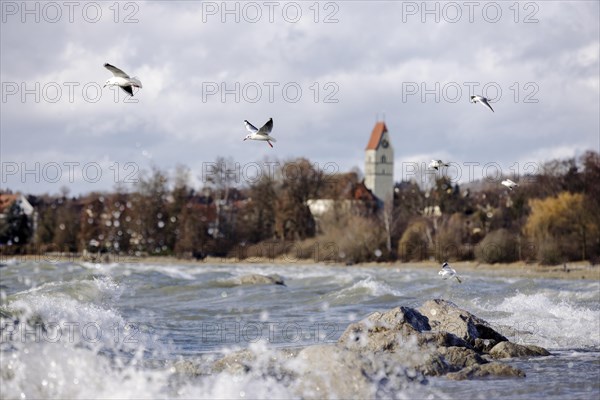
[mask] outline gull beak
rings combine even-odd
[[[243,141],[246,141],[247,139],[248,138],[244,138]]]

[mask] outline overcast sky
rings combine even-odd
[[[390,1],[284,2],[95,2],[55,3],[2,1],[1,48],[1,136],[2,188],[36,194],[57,193],[66,185],[72,194],[113,189],[117,180],[127,186],[143,171],[156,166],[171,173],[179,163],[191,168],[194,188],[202,186],[203,163],[212,163],[217,156],[231,157],[244,173],[251,174],[250,163],[306,157],[328,172],[364,169],[364,149],[377,118],[385,117],[395,154],[395,180],[409,179],[414,166],[440,158],[462,168],[451,172],[459,181],[496,175],[498,166],[506,176],[534,172],[537,164],[550,159],[578,156],[587,150],[598,150],[600,138],[599,115],[599,3],[595,1],[481,2],[394,2]],[[106,61],[141,79],[143,85],[130,104],[123,91],[101,87],[112,74],[102,66]],[[241,141],[245,135],[244,118],[260,126],[271,116],[274,120],[274,149],[263,142]],[[469,101],[470,94],[482,94],[492,99],[495,113]]]

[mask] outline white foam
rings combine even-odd
[[[128,275],[132,272],[136,272],[144,271],[142,272],[153,271],[174,279],[192,280],[196,279],[196,275],[206,272],[206,269],[202,267],[193,267],[188,265],[150,264],[142,264],[144,263],[136,264],[127,263],[123,264],[119,264],[119,272]],[[113,267],[107,266],[109,270]]]
[[[3,260],[2,263],[3,264],[6,266],[14,266],[20,264],[20,260],[16,258],[11,258],[9,259]]]
[[[107,276],[86,281],[72,282],[59,282],[17,294],[6,308],[10,311],[19,313],[19,324],[7,324],[2,331],[0,373],[2,377],[2,396],[8,398],[156,398],[167,390],[169,375],[160,370],[140,368],[146,349],[153,350],[155,355],[160,353],[163,346],[146,332],[127,323],[118,311],[106,306],[89,302],[87,298],[118,299],[124,289]],[[57,287],[70,285],[78,286],[72,294],[53,292]],[[84,301],[76,299],[84,291]]]
[[[80,301],[84,298],[92,300],[101,298],[105,300],[108,298],[115,300],[119,298],[123,292],[123,288],[108,276],[94,277],[93,280],[73,281],[64,281],[46,282],[42,284],[11,295],[12,299],[23,299],[35,295],[59,293],[64,291],[66,295],[70,293],[77,296]]]
[[[29,399],[56,398],[103,398],[108,399],[165,397],[160,395],[167,386],[168,374],[153,370],[143,370],[137,367],[138,357],[125,365],[117,363],[89,348],[70,346],[65,346],[59,343],[21,343],[18,350],[2,356],[10,359],[2,362],[2,376],[8,378],[3,380],[3,397]]]
[[[235,398],[239,399],[278,398],[297,398],[299,394],[295,393],[288,383],[278,380],[273,368],[277,369],[285,366],[286,360],[279,361],[274,364],[272,360],[276,357],[274,351],[260,341],[250,345],[248,349],[256,358],[250,362],[251,370],[245,373],[233,373],[226,371],[208,376],[198,381],[188,383],[178,390],[177,394],[182,398],[193,398],[212,399],[216,398],[229,399]]]
[[[505,299],[497,305],[487,306],[489,311],[501,311],[510,315],[497,318],[493,322],[507,326],[514,334],[508,335],[510,340],[519,343],[539,345],[548,348],[600,348],[600,310],[583,307],[574,305],[555,291],[554,293],[518,294]]]
[[[84,268],[90,270],[94,271],[96,273],[109,274],[112,269],[122,267],[122,265],[118,263],[100,263],[88,262],[85,261],[77,263]]]
[[[195,276],[187,271],[185,271],[183,267],[177,266],[159,266],[152,268],[153,267],[148,268],[174,279],[193,280],[195,279]]]
[[[356,282],[352,286],[343,289],[338,292],[336,297],[340,298],[349,296],[366,295],[378,297],[387,295],[402,296],[401,292],[394,289],[385,283],[376,280],[370,275]]]

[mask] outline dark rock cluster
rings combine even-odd
[[[349,325],[336,343],[314,345],[299,349],[271,351],[266,356],[256,351],[244,350],[232,353],[209,364],[208,373],[255,374],[272,376],[292,388],[303,398],[370,398],[387,397],[399,391],[406,390],[416,383],[427,383],[427,376],[441,376],[455,380],[486,378],[525,378],[525,372],[499,359],[522,357],[546,356],[551,353],[541,347],[511,343],[482,319],[448,301],[436,299],[427,301],[418,309],[400,306],[384,312],[374,312],[361,321]]]

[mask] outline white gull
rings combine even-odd
[[[273,119],[271,118],[259,129],[257,128],[248,121],[244,120],[246,128],[250,133],[243,139],[245,140],[252,140],[265,141],[273,148],[272,142],[276,142],[276,139],[270,136],[273,126]]]
[[[470,97],[470,102],[473,103],[478,103],[478,102],[483,105],[490,109],[493,113],[494,111],[490,104],[489,103],[489,99],[479,95],[474,95]]]
[[[442,269],[437,273],[443,277],[443,279],[454,278],[460,283],[462,283],[461,279],[460,278],[454,269],[446,262],[444,262],[442,266]]]
[[[108,79],[105,83],[104,87],[109,86],[118,86],[131,96],[133,96],[133,87],[142,88],[142,84],[140,80],[136,77],[131,77],[126,73],[120,69],[110,64],[106,63],[103,66],[113,73],[114,76]]]

